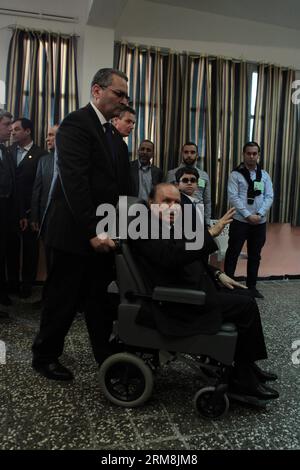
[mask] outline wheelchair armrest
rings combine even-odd
[[[158,301],[163,301],[179,303],[191,304],[198,305],[204,305],[206,296],[205,292],[196,290],[189,289],[185,289],[166,287],[155,287],[152,295],[152,299]]]

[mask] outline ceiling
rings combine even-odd
[[[293,29],[300,29],[300,0],[235,0],[149,0],[150,2],[155,3],[167,4],[173,6],[201,11],[221,15],[275,25]]]
[[[300,0],[253,0],[249,1],[243,0],[147,0],[148,5],[152,3],[169,5],[171,7],[177,7],[205,12],[220,15],[281,26],[292,29],[300,30]],[[50,3],[49,0],[1,0],[0,14],[3,14],[3,9],[21,10],[25,12],[31,12],[52,15],[59,15],[74,18],[73,22],[86,23],[90,25],[112,28],[116,26],[124,8],[130,0],[52,0]],[[251,30],[246,33],[251,35]]]

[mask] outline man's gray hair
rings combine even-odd
[[[95,84],[98,84],[101,88],[101,86],[106,87],[112,84],[112,75],[116,75],[120,77],[128,82],[128,78],[125,73],[117,69],[109,68],[102,68],[104,69],[99,69],[94,76],[91,85],[92,88]]]
[[[8,119],[12,119],[13,118],[12,114],[5,110],[0,108],[0,121],[5,117],[10,118]]]

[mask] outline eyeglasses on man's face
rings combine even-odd
[[[130,101],[130,97],[127,94],[127,93],[120,90],[117,90],[109,86],[101,86],[102,89],[108,89],[112,91],[118,98],[123,99],[125,98],[128,102]]]
[[[197,178],[195,177],[190,177],[192,178],[183,177],[185,178],[181,178],[180,181],[181,182],[185,184],[190,183],[195,183],[197,182]]]

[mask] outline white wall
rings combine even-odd
[[[249,21],[175,7],[138,0],[129,0],[116,27],[116,39],[129,41],[133,43],[165,47],[178,51],[184,51],[238,58],[251,61],[269,62],[284,66],[300,69],[300,31],[270,25],[257,22]]]
[[[82,75],[81,100],[81,105],[87,104],[90,98],[90,85],[92,78],[97,70],[101,68],[113,66],[114,36],[114,30],[110,29],[92,27],[90,26],[86,26],[85,30],[82,55]]]

